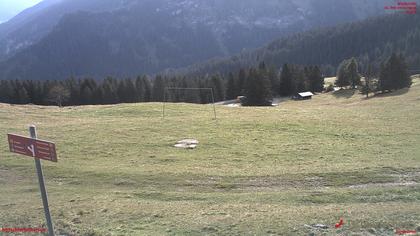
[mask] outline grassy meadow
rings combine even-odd
[[[0,144],[0,227],[45,227],[42,206],[34,163],[30,158],[9,153],[6,133],[28,135],[28,124],[36,124],[39,139],[56,141],[59,163],[42,162],[56,235],[395,235],[395,229],[420,230],[420,77],[412,88],[368,99],[354,91],[342,91],[319,95],[308,101],[286,101],[275,107],[250,108],[217,106],[218,121],[213,120],[211,105],[167,104],[166,118],[162,120],[162,104],[157,103],[59,108],[53,107],[0,105],[0,134],[4,136]],[[197,150],[174,149],[175,142],[185,138],[194,138],[200,141]],[[315,229],[307,226],[320,223],[328,225],[329,229]],[[333,225],[344,218],[344,226],[337,230]]]

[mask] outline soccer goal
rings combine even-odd
[[[213,88],[190,88],[170,87],[166,87],[164,90],[163,98],[162,117],[165,118],[166,113],[165,115],[166,104],[168,101],[172,96],[170,95],[176,95],[180,93],[181,91],[185,97],[185,93],[190,93],[193,91],[197,91],[201,94],[203,92],[207,92],[207,95],[210,95],[211,102],[213,107],[214,119],[217,120],[217,116],[216,111],[214,96]]]

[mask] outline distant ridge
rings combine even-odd
[[[0,25],[0,79],[30,79],[39,80],[63,79],[72,76],[102,78],[107,76],[122,77],[132,77],[141,74],[153,74],[168,68],[181,68],[217,57],[229,56],[259,47],[279,37],[300,31],[352,21],[383,13],[383,0],[348,0],[344,1],[328,0],[263,0],[254,0],[229,1],[223,0],[111,0],[44,0],[43,2],[23,12],[8,22]]]

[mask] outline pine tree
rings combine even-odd
[[[284,64],[281,71],[279,87],[279,95],[284,96],[289,96],[293,94],[294,92],[294,85],[293,76],[288,64]]]
[[[238,75],[237,90],[236,94],[239,96],[244,94],[246,79],[247,75],[245,70],[244,69],[240,69]]]
[[[34,92],[33,103],[39,105],[43,105],[45,103],[45,99],[47,99],[43,96],[42,83],[41,81],[36,81],[36,83],[34,85]]]
[[[231,100],[231,99],[235,99],[237,95],[236,92],[237,92],[237,88],[235,84],[235,79],[233,73],[229,73],[228,78],[226,89],[226,99]]]
[[[125,83],[123,80],[119,80],[118,82],[117,93],[119,99],[119,103],[123,103],[127,102],[127,96],[126,92]]]
[[[65,87],[67,87],[70,93],[69,104],[72,105],[79,105],[80,103],[80,81],[77,81],[75,78],[71,77],[65,81]]]
[[[152,93],[153,101],[158,102],[162,102],[164,99],[165,88],[164,79],[159,75],[154,79],[153,84],[153,88]]]
[[[21,81],[17,80],[13,81],[11,81],[11,87],[12,91],[11,102],[13,104],[25,104],[29,103],[29,98],[27,90],[26,90]]]
[[[91,88],[88,86],[83,86],[82,88],[81,86],[80,97],[80,104],[83,105],[87,105],[92,104],[92,93],[93,95]]]
[[[271,105],[272,99],[270,80],[267,77],[263,72],[262,69],[258,70],[254,69],[250,69],[246,83],[246,87],[245,94],[246,98],[243,105],[248,106],[264,106]]]
[[[335,84],[336,86],[341,87],[345,87],[351,85],[351,82],[349,77],[348,68],[349,61],[347,60],[345,60],[341,62],[337,70],[337,78]]]
[[[199,92],[200,101],[198,101],[202,104],[204,104],[209,103],[210,99],[210,94],[207,92],[209,91],[201,90]],[[201,88],[205,88],[209,86],[206,86],[206,81],[205,83],[204,78],[199,78],[198,83],[198,87]]]
[[[361,77],[359,74],[358,70],[358,66],[357,62],[355,58],[352,58],[347,66],[347,70],[349,80],[353,89],[357,88],[356,87],[356,86],[361,84]]]
[[[9,81],[0,81],[0,103],[11,103],[12,99],[12,92],[11,94],[12,88]]]
[[[292,94],[294,94],[302,92],[306,92],[309,88],[309,83],[305,75],[305,71],[296,66],[292,71],[292,76],[294,84],[294,89],[292,90]]]
[[[28,104],[30,101],[30,99],[26,89],[23,86],[18,90],[19,104]]]
[[[102,85],[103,95],[103,104],[114,104],[118,103],[119,100],[117,92],[117,88],[118,84],[116,80],[115,81],[112,77],[108,77],[103,81]]]
[[[137,102],[137,98],[138,96],[136,87],[131,79],[125,79],[124,82],[124,87],[126,99],[126,101],[124,102],[131,103]]]
[[[403,88],[410,87],[412,83],[411,79],[408,73],[406,64],[404,59],[402,55],[398,55],[393,53],[386,63],[381,66],[381,69],[379,81],[379,88],[382,92],[386,91],[390,91]]]
[[[279,77],[277,71],[274,67],[273,68],[272,66],[267,69],[267,75],[270,81],[271,87],[271,91],[273,95],[278,95],[279,87]]]
[[[310,91],[315,92],[322,92],[324,89],[324,78],[318,66],[313,66],[315,67],[310,67],[309,72],[309,76],[308,78],[310,86]]]
[[[145,76],[142,77],[143,90],[143,94],[142,101],[145,102],[149,102],[151,101],[152,91],[150,80]]]
[[[211,86],[213,89],[215,102],[224,100],[225,97],[224,92],[224,88],[222,80],[220,76],[221,75],[213,75],[211,79]]]
[[[35,83],[31,80],[26,80],[28,81],[23,81],[22,86],[26,89],[28,96],[28,102],[34,104],[35,98],[36,97],[35,90]]]
[[[93,92],[92,97],[92,104],[95,105],[104,104],[103,97],[103,92],[104,94],[103,87],[104,86],[98,86],[98,88],[97,86]]]

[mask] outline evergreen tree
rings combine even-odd
[[[92,104],[92,93],[93,95],[91,88],[88,86],[83,86],[85,87],[81,87],[80,96],[80,105],[87,105]]]
[[[229,73],[228,78],[226,92],[226,99],[231,100],[231,99],[235,99],[237,96],[237,90],[238,90],[235,84],[235,79],[233,73]]]
[[[28,102],[34,104],[35,104],[36,93],[35,88],[35,83],[31,80],[26,80],[28,81],[23,81],[22,86],[26,89],[28,96]]]
[[[246,76],[247,78],[246,71],[244,69],[240,69],[238,75],[237,89],[236,94],[238,95],[242,95],[244,94],[245,86]]]
[[[213,75],[211,79],[211,86],[213,89],[215,102],[224,100],[225,96],[224,95],[224,88],[222,80],[220,76],[221,75]]]
[[[143,94],[142,101],[145,102],[150,102],[151,100],[152,91],[150,80],[145,76],[142,77],[143,90]]]
[[[200,103],[203,104],[209,103],[209,102],[211,98],[210,97],[210,93],[209,95],[208,91],[202,90],[201,89],[199,94],[200,99]],[[206,82],[205,84],[204,78],[199,78],[198,85],[199,88],[205,88],[209,86],[206,86]]]
[[[135,85],[137,93],[136,96],[137,101],[142,102],[144,101],[145,88],[143,82],[143,78],[139,76],[136,78]]]
[[[361,84],[361,77],[359,74],[358,70],[358,66],[357,62],[355,58],[352,58],[347,66],[348,80],[349,78],[352,88],[355,89],[356,87],[356,86]]]
[[[29,103],[29,98],[27,90],[25,88],[21,82],[22,81],[16,80],[15,81],[11,81],[11,86],[12,90],[11,97],[11,103],[16,104],[25,104]]]
[[[50,105],[55,104],[48,99],[48,94],[51,88],[53,87],[54,83],[48,80],[47,80],[43,82],[42,87],[42,97],[46,98],[44,99],[44,103],[46,103],[42,105]]]
[[[102,84],[103,96],[103,104],[114,104],[118,103],[119,99],[118,97],[117,88],[118,84],[116,80],[115,80],[111,77],[109,77],[105,79]]]
[[[86,78],[82,80],[80,84],[80,104],[83,105],[88,105],[93,103],[93,93],[97,86],[96,81],[92,79],[88,78]]]
[[[26,89],[24,88],[26,87],[21,86],[18,90],[17,97],[18,95],[18,104],[28,104],[30,102],[30,98],[29,97]]]
[[[121,103],[126,103],[128,99],[128,94],[126,94],[126,89],[124,80],[120,80],[118,81],[117,94],[119,99],[118,102]]]
[[[379,83],[379,89],[384,92],[385,91],[390,91],[403,88],[410,87],[412,83],[411,79],[408,73],[406,64],[404,59],[402,55],[398,55],[393,53],[386,63],[382,66],[380,74]]]
[[[12,88],[9,81],[0,81],[0,103],[12,103],[12,92],[11,94]]]
[[[92,103],[93,105],[104,104],[103,97],[103,86],[99,86],[93,91],[92,98]]]
[[[347,60],[345,60],[341,62],[337,70],[337,78],[335,84],[339,87],[345,87],[351,85],[351,83],[348,71],[348,67],[349,61]]]
[[[324,89],[324,78],[318,66],[314,66],[309,68],[309,76],[308,78],[310,86],[309,90],[313,92],[322,92]]]
[[[284,64],[281,71],[279,87],[279,95],[284,96],[289,96],[293,94],[294,92],[294,85],[293,76],[288,64]]]
[[[279,77],[277,71],[274,67],[273,68],[272,66],[267,69],[267,74],[269,81],[270,79],[271,89],[271,93],[274,95],[278,95],[279,89]]]
[[[124,88],[125,92],[126,100],[125,102],[129,103],[133,103],[138,101],[138,95],[136,87],[132,81],[131,79],[127,79],[125,80],[124,81]]]
[[[165,88],[164,79],[159,75],[158,75],[153,82],[153,88],[152,93],[153,101],[158,102],[162,102],[164,99]]]
[[[139,101],[142,102],[150,102],[152,98],[152,84],[151,86],[149,79],[145,76],[141,76],[143,77],[137,77],[136,84],[137,92],[139,96]]]
[[[46,99],[44,96],[42,86],[42,82],[40,81],[36,81],[36,83],[34,83],[34,92],[33,103],[39,105],[43,105],[45,103],[45,99]]]
[[[264,106],[271,105],[272,100],[271,87],[269,79],[262,72],[262,70],[250,69],[246,83],[246,87],[245,94],[246,98],[243,105],[248,106]]]
[[[292,72],[292,76],[294,84],[294,89],[292,90],[292,94],[294,94],[307,91],[309,87],[307,78],[305,75],[305,74],[304,70],[303,70],[296,66],[296,67],[293,68]]]
[[[65,83],[65,87],[67,87],[70,93],[69,104],[72,105],[79,105],[80,103],[80,81],[77,81],[75,78],[71,77],[71,78],[66,80]]]

